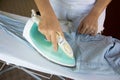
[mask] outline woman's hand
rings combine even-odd
[[[98,17],[93,15],[87,15],[81,22],[78,28],[78,33],[85,34],[96,35],[98,30]]]
[[[38,30],[43,34],[44,34],[47,40],[52,42],[53,46],[55,51],[57,51],[57,32],[58,32],[64,37],[63,33],[58,20],[57,19],[55,15],[47,15],[49,14],[46,15],[41,17],[41,21],[39,25]]]
[[[111,1],[112,0],[96,0],[94,7],[92,8],[90,12],[83,20],[80,24],[78,28],[78,32],[82,34],[87,34],[96,35],[98,30],[98,19],[100,15],[107,6]]]
[[[47,40],[52,42],[55,52],[57,49],[57,32],[58,32],[64,37],[63,33],[58,20],[57,19],[56,15],[55,14],[49,1],[50,0],[34,0],[40,12],[41,16],[41,22],[39,24],[38,30],[43,34],[44,34]]]

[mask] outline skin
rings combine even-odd
[[[96,35],[98,30],[98,19],[100,15],[107,6],[111,1],[112,0],[96,0],[96,2],[94,6],[91,10],[89,14],[82,20],[78,28],[78,33],[85,34],[87,34]]]
[[[58,32],[64,37],[60,24],[50,4],[49,0],[34,0],[41,14],[41,21],[38,28],[39,31],[44,34],[47,39],[48,40],[52,42],[53,46],[55,51],[57,51],[57,39],[56,32]],[[111,1],[112,0],[96,0],[96,2],[94,6],[91,10],[89,14],[83,19],[78,27],[78,33],[85,34],[96,35],[98,30],[98,19],[100,15],[107,6]]]

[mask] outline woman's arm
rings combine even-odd
[[[95,15],[97,17],[101,16],[100,15],[107,6],[111,1],[112,0],[97,0],[94,6],[89,14],[91,15]]]
[[[94,6],[89,13],[83,20],[80,24],[78,30],[79,33],[84,34],[90,34],[94,35],[97,34],[98,28],[98,19],[101,14],[103,11],[111,1],[112,0],[97,0]]]
[[[39,31],[44,34],[47,39],[48,40],[52,42],[53,44],[54,49],[57,50],[57,41],[56,32],[62,33],[60,34],[63,36],[64,36],[61,28],[58,20],[50,4],[49,0],[34,0],[40,12],[41,16],[41,21],[38,28]]]
[[[55,16],[54,12],[50,4],[49,0],[34,0],[37,6],[39,11],[40,11],[41,15],[41,16],[54,15]]]

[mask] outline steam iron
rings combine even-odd
[[[73,54],[73,52],[70,46],[66,40],[62,37],[59,35],[57,36],[58,40],[58,50],[56,51],[55,52],[52,46],[52,43],[49,41],[47,41],[44,35],[38,31],[38,25],[40,21],[40,18],[37,17],[39,17],[33,9],[32,11],[32,16],[28,21],[25,26],[23,33],[23,35],[28,42],[43,56],[49,60],[56,63],[61,65],[66,66],[72,67],[75,66],[75,60]]]

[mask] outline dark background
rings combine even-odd
[[[112,1],[107,8],[106,17],[106,19],[104,25],[105,29],[103,34],[109,36],[110,35],[116,38],[120,39],[120,0],[112,0]]]

